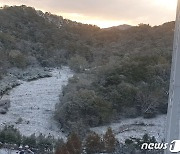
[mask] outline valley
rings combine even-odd
[[[9,95],[3,95],[2,100],[10,99],[10,106],[9,111],[5,114],[0,116],[0,124],[2,128],[5,125],[14,125],[23,134],[21,135],[29,136],[35,133],[37,136],[41,133],[45,135],[51,135],[57,138],[65,138],[65,136],[60,130],[57,123],[54,119],[54,115],[55,105],[59,100],[59,95],[61,92],[63,87],[68,83],[68,79],[73,76],[73,72],[67,67],[63,67],[60,69],[52,69],[51,73],[53,77],[44,78],[33,81],[28,82],[24,81],[18,86],[12,89],[9,93]]]

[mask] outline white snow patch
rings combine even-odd
[[[101,135],[106,133],[108,127],[111,127],[116,136],[116,137],[120,143],[121,141],[123,144],[125,140],[131,137],[142,138],[143,135],[147,133],[148,134],[152,137],[153,136],[155,137],[158,142],[160,142],[164,139],[165,131],[166,115],[160,115],[155,118],[151,119],[145,119],[141,117],[136,118],[132,119],[125,119],[120,121],[116,123],[112,123],[112,124],[100,127],[97,127],[90,129]]]
[[[18,151],[16,150],[6,149],[2,148],[4,149],[0,149],[0,154],[17,154]]]
[[[55,69],[51,72],[53,77],[39,79],[39,80],[28,82],[24,82],[19,86],[11,90],[8,96],[4,96],[3,99],[10,99],[11,105],[7,114],[0,116],[0,126],[9,125],[13,125],[20,130],[21,134],[28,136],[34,133],[37,135],[40,133],[47,135],[52,135],[57,138],[65,138],[65,135],[59,130],[57,122],[53,119],[55,107],[55,104],[59,102],[59,95],[62,91],[62,87],[68,83],[68,79],[73,76],[73,72],[67,67],[62,67],[62,69]],[[22,119],[22,123],[21,120],[19,120]]]

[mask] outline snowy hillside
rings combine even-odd
[[[53,118],[54,114],[55,105],[59,100],[59,95],[61,91],[63,86],[64,86],[68,83],[68,79],[74,75],[68,67],[64,67],[61,69],[55,69],[50,73],[52,73],[52,77],[40,79],[35,81],[28,82],[24,82],[19,86],[15,88],[10,92],[9,96],[4,96],[3,99],[5,99],[9,98],[11,102],[11,106],[8,113],[0,116],[0,122],[1,126],[8,125],[13,125],[20,130],[20,132],[24,135],[30,135],[34,133],[37,134],[42,133],[48,135],[50,134],[55,136],[64,138],[65,136],[61,133],[56,124],[56,122]]]

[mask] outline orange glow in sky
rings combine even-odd
[[[115,26],[121,25],[126,23],[127,24],[131,24],[131,25],[133,24],[127,21],[113,20],[108,19],[110,20],[101,19],[97,17],[86,16],[81,14],[75,13],[56,13],[59,15],[63,16],[64,18],[71,19],[71,20],[83,23],[88,24],[98,25],[99,27],[104,28]]]
[[[7,5],[25,5],[34,7],[45,12],[50,12],[64,17],[71,20],[84,23],[96,25],[103,28],[120,25],[124,24],[137,25],[140,23],[143,23],[153,25],[159,25],[165,22],[176,20],[175,19],[177,0],[137,0],[139,1],[133,0],[110,0],[112,1],[106,0],[76,0],[77,1],[71,0],[45,0],[47,1],[41,0],[0,0],[0,6]]]

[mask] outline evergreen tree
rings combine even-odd
[[[103,141],[104,145],[106,151],[110,153],[114,151],[115,149],[116,143],[115,134],[114,136],[113,132],[111,128],[108,128],[107,131],[103,137]]]
[[[75,135],[74,131],[69,137],[67,141],[67,143],[66,143],[61,146],[62,145],[57,146],[56,151],[56,153],[54,154],[81,154],[82,149],[82,145],[81,141],[77,135],[76,133]]]
[[[57,147],[55,154],[69,154],[69,152],[68,152],[66,144],[61,145],[63,146]]]
[[[92,153],[101,152],[101,151],[103,147],[102,145],[102,141],[100,136],[94,132],[90,134],[89,134],[86,139],[86,152],[88,153]]]
[[[80,154],[81,152],[82,144],[80,139],[77,135],[77,134],[73,132],[68,139],[67,144],[66,144],[68,152],[71,154]]]

